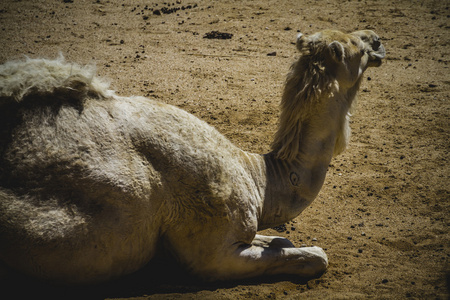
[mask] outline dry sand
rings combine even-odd
[[[290,277],[262,278],[245,281],[205,284],[187,275],[170,263],[160,262],[127,278],[101,286],[72,289],[51,287],[10,277],[0,281],[4,296],[12,291],[11,299],[47,297],[150,299],[380,299],[448,299],[450,245],[449,240],[449,85],[449,1],[380,1],[371,0],[287,1],[207,1],[203,0],[161,1],[86,0],[30,1],[2,0],[0,4],[0,62],[24,56],[54,58],[61,52],[70,61],[97,64],[99,74],[111,79],[113,88],[121,95],[143,95],[181,107],[209,123],[246,151],[267,152],[277,123],[279,101],[285,74],[297,55],[294,43],[298,31],[308,34],[330,28],[346,31],[372,29],[380,35],[387,50],[387,59],[381,67],[368,70],[359,95],[358,106],[351,123],[353,134],[348,150],[331,162],[325,185],[313,205],[279,231],[272,229],[263,233],[285,236],[298,245],[316,245],[326,249],[330,263],[329,269],[321,278],[305,281]],[[204,35],[212,30],[232,34],[231,39],[204,39]]]

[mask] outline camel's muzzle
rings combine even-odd
[[[382,59],[384,59],[386,55],[385,49],[379,37],[376,33],[371,30],[362,30],[351,33],[360,39],[366,46],[366,50],[369,56],[369,66],[380,66],[382,63]]]
[[[373,44],[372,45],[372,51],[369,52],[369,62],[371,66],[379,67],[382,63],[382,59],[384,59],[386,55],[386,52],[384,47],[379,40],[374,40]]]

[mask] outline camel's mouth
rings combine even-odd
[[[384,46],[377,40],[373,42],[372,48],[373,50],[369,52],[369,62],[370,66],[374,66],[377,67],[381,65],[382,63],[382,59],[384,59],[386,55],[386,52]]]
[[[369,43],[370,45],[371,51],[369,51],[369,62],[370,66],[373,66],[377,67],[381,65],[382,63],[382,59],[384,59],[386,55],[386,53],[385,49],[378,36],[374,35],[375,36],[372,36]]]

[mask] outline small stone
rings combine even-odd
[[[389,281],[387,279],[383,279],[382,282],[384,284],[388,283]]]
[[[358,249],[358,253],[363,253],[363,249]]]
[[[362,231],[361,236],[366,236],[366,234],[367,233],[363,232]]]
[[[312,238],[312,241],[317,241],[317,238]]]
[[[278,232],[285,232],[287,230],[286,225],[287,224],[283,224],[278,226],[273,227],[273,229],[274,229]]]
[[[346,238],[349,240],[352,240],[352,237],[350,236]]]

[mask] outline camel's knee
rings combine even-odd
[[[324,273],[328,266],[328,258],[324,250],[320,247],[313,246],[313,247],[295,248],[291,249],[293,250],[298,253],[293,253],[292,256],[297,258],[298,262],[297,264],[299,269],[297,274],[307,277],[317,277]],[[285,249],[289,251],[290,249]]]
[[[316,266],[317,272],[321,274],[321,273],[325,272],[328,266],[328,259],[327,255],[323,249],[319,247],[311,247],[313,248],[313,252],[315,252],[315,256],[314,263]]]

